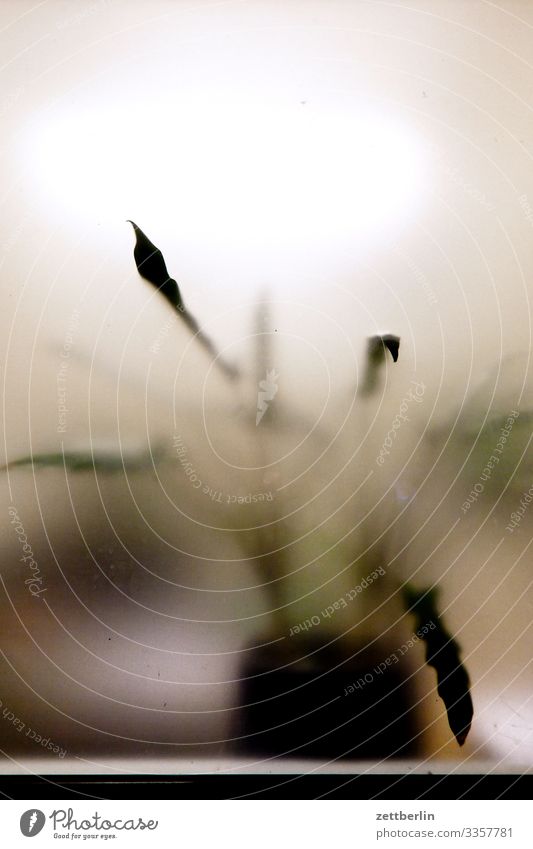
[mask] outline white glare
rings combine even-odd
[[[399,229],[420,200],[423,179],[422,150],[412,133],[378,114],[354,106],[352,115],[313,110],[313,106],[299,103],[290,108],[254,107],[248,103],[215,105],[198,100],[145,106],[70,110],[60,116],[43,118],[32,126],[27,155],[32,164],[32,179],[41,184],[45,202],[55,201],[72,220],[93,221],[135,219],[159,223],[166,230],[170,220],[188,242],[232,248],[296,250],[345,247],[390,235],[390,229]]]

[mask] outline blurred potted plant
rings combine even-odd
[[[383,553],[370,534],[371,522],[352,524],[360,481],[351,479],[345,501],[332,526],[330,515],[320,516],[324,498],[308,505],[305,516],[311,529],[294,541],[295,517],[288,500],[267,498],[252,507],[253,522],[243,544],[258,565],[271,605],[270,624],[245,653],[240,686],[241,707],[236,711],[234,736],[241,749],[281,756],[380,758],[411,755],[418,750],[422,729],[416,707],[417,697],[412,682],[414,667],[410,648],[421,641],[425,644],[426,662],[435,669],[438,693],[446,707],[450,728],[459,745],[463,745],[470,728],[473,712],[468,676],[460,660],[459,647],[442,622],[437,609],[437,591],[433,588],[419,590],[396,583],[384,569]],[[244,413],[258,469],[270,469],[275,447],[288,430],[297,431],[306,417],[293,409],[278,388],[271,341],[266,304],[261,305],[256,319],[256,365],[250,385],[257,388],[257,406]],[[160,292],[228,382],[228,391],[237,394],[244,374],[223,358],[185,305],[176,281],[169,276],[162,253],[132,221],[135,237],[134,256],[139,274]],[[157,462],[157,453],[129,457],[97,453],[93,450],[32,455],[11,461],[9,465],[62,465],[76,472],[120,473]],[[401,340],[391,333],[369,339],[366,372],[359,394],[362,403],[375,392],[387,356],[397,362]],[[335,564],[324,577],[319,568],[330,550]],[[239,503],[235,496],[234,515],[238,515]],[[333,526],[331,546],[326,537]],[[322,554],[314,558],[314,545]],[[340,535],[344,521],[348,531]],[[330,447],[326,438],[324,452]]]

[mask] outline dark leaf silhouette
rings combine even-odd
[[[390,353],[394,362],[397,362],[399,353],[400,339],[398,336],[390,334],[385,334],[387,335],[370,337],[368,341],[368,349],[369,357],[373,358],[378,363],[382,362],[386,348]]]
[[[426,662],[435,668],[437,675],[437,691],[446,706],[449,725],[459,745],[463,745],[470,730],[474,710],[470,692],[469,676],[460,659],[460,649],[457,643],[445,629],[439,617],[436,605],[437,592],[435,588],[424,591],[418,591],[409,586],[404,589],[404,597],[406,604],[415,617],[417,622],[416,631],[433,623],[435,627],[431,629],[422,637],[426,644]]]
[[[184,309],[177,283],[168,273],[163,255],[159,249],[153,244],[135,222],[128,220],[133,226],[136,238],[136,242],[134,250],[134,257],[139,274],[159,290],[164,297],[171,303],[173,307],[181,311]]]
[[[365,376],[360,390],[363,395],[370,395],[377,387],[380,370],[385,361],[385,356],[387,349],[391,355],[394,362],[398,361],[400,342],[400,337],[392,334],[388,334],[381,336],[373,336],[368,339],[367,350],[367,359]]]
[[[162,252],[153,244],[135,222],[128,220],[133,226],[136,238],[134,257],[139,274],[159,290],[172,306],[180,312],[184,322],[194,334],[199,344],[216,360],[217,364],[228,377],[235,378],[238,374],[237,369],[228,363],[219,356],[216,346],[203,332],[194,316],[185,309],[177,283],[169,274],[166,265]]]

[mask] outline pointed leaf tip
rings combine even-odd
[[[381,337],[384,346],[388,349],[391,355],[394,362],[397,362],[399,354],[400,340],[399,336],[388,334],[382,337]]]
[[[132,220],[128,220],[133,226],[136,239],[134,250],[134,257],[139,274],[161,292],[174,308],[183,312],[183,306],[179,289],[177,282],[168,273],[162,252],[151,242],[145,234]]]

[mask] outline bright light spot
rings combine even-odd
[[[40,183],[47,205],[53,200],[72,221],[122,221],[128,217],[166,232],[179,233],[182,242],[234,251],[297,253],[340,249],[352,251],[377,239],[386,240],[418,206],[422,193],[424,162],[423,148],[411,132],[372,111],[350,115],[314,110],[312,105],[296,104],[290,108],[255,107],[249,103],[213,105],[212,98],[144,105],[72,110],[32,126],[25,156],[31,163],[31,179]]]

